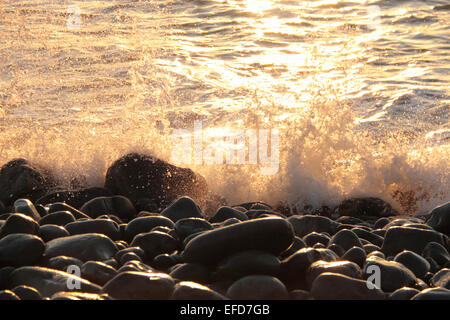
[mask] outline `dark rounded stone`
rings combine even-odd
[[[321,243],[326,246],[328,243],[330,239],[329,237],[324,235],[325,234],[314,232],[312,232],[310,233],[302,238],[302,239],[308,247],[311,247],[317,243]]]
[[[47,265],[47,267],[53,269],[62,271],[67,272],[69,266],[77,266],[81,268],[83,262],[77,258],[65,256],[57,256],[48,260]]]
[[[0,167],[0,201],[6,206],[13,204],[15,200],[22,198],[29,199],[33,201],[40,197],[50,188],[56,183],[47,170],[43,170],[32,165],[26,159],[14,159]]]
[[[178,220],[175,225],[175,230],[180,240],[181,239],[182,240],[188,236],[195,233],[211,230],[213,229],[212,225],[207,221],[205,219],[199,218],[184,218],[179,220]]]
[[[98,197],[91,200],[85,203],[80,209],[85,214],[92,218],[96,218],[103,215],[115,215],[124,221],[129,221],[136,217],[137,213],[131,201],[127,198],[123,196],[113,196],[111,197]]]
[[[335,233],[339,223],[336,222],[326,217],[310,215],[298,216],[300,215],[295,215],[288,218],[287,219],[292,225],[294,229],[295,235],[301,238],[308,234],[312,232],[319,232],[317,233],[326,232],[330,234],[330,235]]]
[[[284,259],[288,257],[297,251],[301,249],[306,247],[306,245],[302,239],[296,236],[295,235],[293,244],[285,251],[279,256],[281,257],[279,258]]]
[[[414,288],[406,287],[402,287],[389,294],[388,299],[391,300],[411,300],[411,298],[420,292],[420,291]]]
[[[175,259],[174,259],[173,255],[165,254],[160,254],[155,257],[152,262],[152,266],[159,270],[165,271],[177,264],[179,262]]]
[[[381,217],[383,218],[380,218],[376,221],[374,225],[374,229],[380,229],[386,226],[390,221],[390,219],[386,217]]]
[[[180,220],[184,218],[203,218],[200,207],[195,203],[193,199],[185,196],[180,198],[175,201],[168,207],[161,212],[161,215],[167,217],[175,223]]]
[[[82,265],[81,270],[81,277],[91,282],[102,286],[105,284],[115,276],[116,276],[117,272],[114,268],[104,263],[95,261],[88,261]]]
[[[231,256],[220,262],[217,267],[214,277],[215,279],[220,281],[229,280],[235,280],[248,275],[269,275],[276,276],[280,270],[280,260],[275,256],[269,253],[261,251],[244,251]]]
[[[364,221],[360,219],[355,217],[345,216],[339,216],[335,221],[340,223],[343,224],[355,225],[361,223],[365,222]]]
[[[321,300],[384,300],[384,294],[381,290],[376,288],[370,289],[368,287],[366,281],[353,278],[344,275],[333,273],[322,273],[312,282],[311,295],[314,299]]]
[[[398,253],[404,250],[409,250],[419,254],[421,254],[429,242],[436,242],[442,245],[444,243],[442,234],[434,231],[419,229],[415,228],[401,227],[392,227],[387,230],[381,250],[383,252],[388,256],[394,256]]]
[[[58,191],[50,193],[42,197],[36,201],[36,203],[44,205],[56,203],[64,203],[71,207],[77,209],[81,208],[83,204],[97,197],[107,196],[114,196],[108,189],[97,187],[90,187],[77,190],[72,190]],[[77,219],[78,219],[75,213],[67,209],[62,209],[60,208],[55,211],[63,210],[67,210],[72,212]]]
[[[450,289],[450,269],[446,268],[444,268],[434,274],[430,280],[430,284],[435,287],[442,287],[448,289]]]
[[[299,289],[297,290],[292,290],[290,293],[290,299],[293,300],[309,300],[310,298],[310,294],[308,291],[304,290],[299,290]]]
[[[171,300],[225,300],[225,297],[219,293],[214,291],[207,287],[194,282],[186,281],[181,281],[175,285]]]
[[[9,281],[10,275],[15,269],[15,268],[11,266],[6,266],[8,267],[4,267],[0,268],[0,290],[6,289],[9,288]]]
[[[344,229],[336,233],[330,240],[328,245],[335,244],[339,245],[340,246],[346,251],[355,246],[359,247],[363,247],[363,246],[359,238],[353,231]]]
[[[48,214],[49,214],[61,211],[67,211],[71,213],[74,217],[76,220],[83,219],[83,218],[90,219],[90,217],[77,209],[65,203],[59,202],[54,203],[48,204]]]
[[[412,287],[416,284],[417,280],[413,272],[406,267],[402,264],[394,261],[388,261],[384,259],[374,256],[366,258],[366,261],[363,272],[365,277],[369,277],[372,275],[372,271],[367,268],[374,266],[379,269],[381,274],[380,278],[380,282],[381,288],[384,292],[393,292],[396,290],[405,286]]]
[[[226,220],[218,227],[223,227],[239,223],[242,221],[236,218],[230,218]]]
[[[438,206],[431,211],[431,215],[427,222],[426,223],[435,230],[445,234],[445,235],[450,236],[450,202],[448,202],[439,206]]]
[[[122,240],[118,240],[116,241],[115,242],[115,243],[119,251],[124,249],[128,248],[128,244],[124,241]]]
[[[342,257],[345,253],[346,251],[340,246],[334,243],[332,244],[327,248],[329,249],[336,253],[336,254],[338,257]]]
[[[381,248],[377,246],[372,244],[365,244],[364,246],[363,244],[363,248],[367,254],[371,253],[375,251],[379,251],[380,249]]]
[[[24,233],[28,234],[37,235],[39,230],[39,224],[33,219],[23,214],[18,214],[16,213],[7,218],[7,219],[0,229],[0,239],[10,234],[17,233]]]
[[[380,247],[382,246],[384,239],[384,238],[372,232],[370,232],[360,228],[354,228],[350,231],[353,231],[360,239],[364,239],[375,245],[376,245]]]
[[[377,230],[373,230],[372,233],[377,235],[381,237],[383,237],[383,241],[384,241],[384,237],[386,233],[386,230],[384,229],[375,229]]]
[[[133,246],[120,250],[116,253],[115,257],[117,261],[121,261],[123,255],[127,254],[128,253],[133,253],[138,256],[141,260],[145,259],[145,254],[144,250],[137,246]]]
[[[321,260],[328,261],[335,261],[338,257],[333,251],[326,249],[302,248],[304,249],[299,250],[281,262],[279,277],[288,288],[289,290],[300,289],[307,289],[308,287],[306,281],[306,272],[307,270],[313,262]]]
[[[68,211],[59,211],[51,213],[50,213],[38,220],[40,226],[45,225],[51,224],[53,225],[64,226],[72,222],[76,221],[75,217]]]
[[[167,233],[168,233],[175,229],[171,229],[171,228],[164,226],[157,226],[153,228],[149,231],[157,231]]]
[[[10,234],[0,240],[0,266],[16,266],[14,267],[30,265],[37,263],[44,253],[45,245],[41,238],[36,236],[27,234],[16,233],[14,234]]]
[[[412,271],[417,277],[423,279],[424,277],[430,269],[430,264],[426,259],[419,255],[411,251],[405,250],[395,256],[394,261],[398,262],[402,264]]]
[[[450,300],[450,290],[443,288],[429,288],[423,290],[419,293],[414,296],[411,300]]]
[[[366,254],[365,250],[359,247],[352,247],[342,256],[342,260],[347,260],[355,263],[360,267],[362,268],[366,259]]]
[[[119,264],[115,258],[111,258],[107,260],[105,260],[102,262],[114,268],[115,269],[117,269],[119,266]]]
[[[108,215],[102,215],[96,218],[97,219],[112,220],[119,225],[122,224],[123,224],[123,222],[120,218],[115,215],[111,214],[106,214]]]
[[[15,293],[10,290],[1,290],[0,293],[0,300],[20,300],[20,299]]]
[[[190,281],[202,284],[205,284],[210,282],[211,275],[208,269],[204,266],[199,264],[189,263],[185,263],[176,266],[172,271],[171,269],[170,275],[172,278],[177,279],[181,281]]]
[[[122,255],[121,256],[119,261],[120,265],[124,265],[126,262],[136,260],[142,262],[142,258],[135,253],[133,252],[128,252]]]
[[[227,290],[227,295],[230,299],[237,300],[285,300],[289,299],[289,294],[284,284],[278,279],[272,276],[264,275],[251,275],[242,278],[234,282]]]
[[[321,274],[326,272],[345,275],[352,278],[358,279],[362,279],[362,271],[360,267],[355,263],[348,261],[326,261],[318,260],[320,261],[313,262],[307,270],[306,273],[306,281],[308,288],[310,288],[314,280]]]
[[[384,254],[380,251],[374,250],[376,251],[372,251],[369,253],[367,253],[367,258],[374,256],[376,256],[380,258],[384,259],[386,258]]]
[[[84,262],[92,260],[95,261],[103,261],[109,259],[114,256],[117,251],[117,248],[114,242],[109,238],[100,234],[84,234],[80,235],[76,235],[55,239],[46,243],[45,255],[49,258],[61,255],[65,255],[77,258]]]
[[[55,239],[65,237],[70,235],[68,231],[63,227],[55,225],[47,224],[49,225],[44,225],[39,227],[39,230],[38,235],[44,242],[48,242]]]
[[[321,243],[317,243],[313,245],[313,248],[318,248],[316,249],[321,248],[326,248],[326,246]]]
[[[114,299],[125,300],[165,300],[171,297],[175,286],[175,282],[169,275],[161,273],[149,273],[141,272],[128,271],[124,272],[121,272],[103,286],[102,292],[106,293]]]
[[[72,289],[69,288],[68,283],[74,283],[75,281],[80,284],[80,291],[90,293],[98,293],[101,289],[100,287],[86,280],[71,274],[57,270],[39,267],[21,267],[12,272],[10,276],[10,283],[11,287],[14,287],[22,285],[33,287],[44,297],[49,297],[58,292],[63,291],[68,291],[79,290],[75,287]]]
[[[231,207],[223,206],[224,207],[220,207],[217,211],[209,220],[210,223],[214,223],[223,222],[230,218],[235,218],[241,221],[244,221],[248,220],[248,216],[243,212]]]
[[[158,209],[166,206],[179,197],[184,195],[189,196],[201,202],[206,198],[207,190],[207,185],[205,179],[201,176],[195,173],[190,169],[177,167],[152,156],[135,153],[131,153],[126,155],[115,161],[107,171],[106,176],[105,187],[114,193],[127,196],[136,206],[141,199],[150,199],[146,202],[153,202]]]
[[[447,250],[444,246],[439,243],[435,242],[429,242],[424,248],[422,252],[422,256],[426,258],[432,258],[438,265],[442,267],[447,264],[450,260],[450,256]]]
[[[40,293],[34,288],[29,286],[21,285],[22,286],[18,286],[11,290],[22,300],[42,300],[42,297]]]
[[[370,216],[373,217],[385,217],[398,215],[398,213],[394,210],[390,204],[378,198],[370,197],[364,198],[355,198],[344,200],[339,206],[335,208],[334,212],[341,216],[364,217]]]
[[[160,232],[150,232],[136,235],[130,245],[139,247],[145,252],[145,256],[148,261],[152,261],[154,257],[160,254],[165,253],[171,253],[178,249],[179,244],[178,241],[166,233]]]
[[[286,220],[279,218],[263,218],[243,222],[233,225],[220,228],[205,232],[188,242],[182,254],[183,259],[188,262],[207,264],[215,264],[220,260],[239,252],[253,250],[260,250],[268,252],[277,256],[290,247],[294,240],[294,233],[292,227]],[[267,241],[267,235],[270,235],[272,241]]]
[[[134,260],[127,262],[118,269],[117,272],[118,274],[124,272],[129,271],[142,272],[149,273],[153,273],[157,272],[155,269],[140,261]]]
[[[131,241],[137,234],[142,233],[150,232],[154,228],[157,226],[165,226],[173,229],[175,225],[171,220],[165,217],[161,216],[146,216],[142,217],[138,217],[134,219],[128,223],[125,229],[125,241]]]
[[[21,213],[28,216],[32,218],[33,220],[38,221],[41,217],[39,213],[31,201],[27,199],[17,199],[14,203],[14,212],[17,213]]]
[[[120,232],[118,224],[112,220],[100,219],[94,220],[78,221],[70,223],[65,226],[66,230],[72,235],[77,235],[81,234],[94,233],[106,235],[108,237],[113,240],[120,240]]]

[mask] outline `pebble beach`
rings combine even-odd
[[[263,202],[224,204],[209,194],[205,179],[191,170],[178,167],[148,155],[128,154],[116,160],[107,170],[104,186],[62,190],[49,170],[44,170],[23,159],[15,159],[3,165],[0,171],[0,299],[5,300],[332,300],[450,300],[450,203],[443,203],[426,214],[411,216],[400,215],[387,203],[378,198],[349,198],[336,207],[311,213],[291,212],[281,206],[275,208]]]

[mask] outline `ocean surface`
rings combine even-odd
[[[107,168],[116,158],[130,151],[148,152],[173,163],[176,132],[183,132],[189,139],[201,123],[202,136],[218,150],[227,146],[221,137],[231,130],[276,133],[277,141],[267,142],[279,156],[276,173],[261,174],[262,161],[228,164],[202,162],[203,144],[198,162],[198,148],[186,148],[184,165],[204,175],[212,191],[234,202],[260,200],[273,204],[284,200],[298,207],[332,205],[351,196],[376,196],[388,201],[404,214],[422,213],[450,199],[450,4],[448,0],[424,1],[393,0],[369,1],[210,0],[200,1],[161,0],[120,1],[2,0],[0,4],[0,164],[20,156],[49,167],[68,184],[74,176],[88,185],[101,186]]]

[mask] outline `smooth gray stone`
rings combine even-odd
[[[12,272],[10,276],[10,283],[11,287],[23,285],[29,286],[35,288],[44,297],[49,297],[60,291],[68,291],[79,290],[74,286],[72,287],[67,284],[72,284],[79,283],[81,292],[98,293],[101,289],[100,287],[86,280],[71,274],[62,271],[40,267],[21,267]]]
[[[230,299],[237,300],[286,300],[290,298],[289,293],[284,284],[278,279],[274,277],[265,275],[250,275],[242,278],[234,282],[227,290],[227,295]]]
[[[36,264],[44,253],[45,245],[41,238],[30,234],[14,233],[15,234],[10,234],[0,239],[0,266],[13,266],[17,267]]]
[[[368,287],[366,281],[352,278],[344,275],[333,273],[322,273],[316,278],[312,284],[311,295],[314,299],[321,300],[384,300],[384,294],[381,290],[376,288],[370,289]]]
[[[109,238],[104,235],[98,234],[84,234],[80,235],[76,235],[55,239],[46,243],[45,255],[49,258],[62,255],[65,255],[77,258],[84,262],[92,260],[95,261],[103,261],[112,258],[118,250],[114,242]]]
[[[125,300],[165,300],[170,298],[174,290],[175,282],[169,275],[162,273],[152,273],[127,271],[120,273],[110,280],[102,289],[102,293],[106,293],[114,299]]]
[[[204,232],[187,243],[182,255],[183,259],[188,262],[207,264],[215,264],[221,260],[233,254],[244,251],[255,250],[262,250],[273,254],[277,256],[290,247],[294,240],[294,232],[292,227],[286,220],[279,218],[261,218],[240,223]],[[270,235],[272,241],[267,241],[267,235]]]

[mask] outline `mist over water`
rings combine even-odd
[[[450,9],[445,9],[446,1],[283,1],[269,0],[213,1],[85,1],[41,0],[13,1],[5,0],[0,5],[0,164],[21,156],[49,167],[68,184],[74,176],[88,185],[102,186],[107,168],[119,156],[132,151],[151,153],[170,162],[173,145],[172,132],[177,129],[194,130],[194,120],[202,120],[204,136],[230,129],[279,130],[280,167],[276,175],[260,175],[260,165],[189,164],[191,168],[204,176],[213,192],[227,198],[230,203],[259,200],[274,204],[280,201],[287,201],[299,207],[333,205],[349,196],[376,196],[388,201],[405,214],[422,212],[450,199],[449,159],[450,149],[450,71]],[[80,26],[66,24],[74,18],[73,6],[80,9]]]

